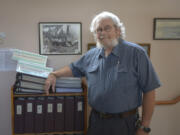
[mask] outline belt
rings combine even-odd
[[[99,112],[94,109],[91,110],[96,113],[100,118],[105,119],[117,117],[122,118],[129,117],[127,116],[133,115],[137,113],[137,108],[126,112],[118,113],[105,113]]]

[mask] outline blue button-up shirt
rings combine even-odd
[[[88,101],[91,107],[101,112],[108,113],[118,113],[123,112],[139,107],[142,103],[142,94],[155,89],[160,86],[160,82],[150,60],[149,59],[147,54],[143,48],[133,43],[128,42],[124,40],[120,39],[118,45],[114,47],[111,53],[105,58],[105,53],[103,48],[95,48],[90,50],[77,61],[70,64],[70,67],[74,76],[81,77],[85,76],[87,78],[88,88]]]

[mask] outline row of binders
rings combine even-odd
[[[41,94],[45,93],[44,88],[44,86],[46,78],[45,78],[38,76],[28,74],[17,72],[16,76],[16,80],[14,86],[14,93],[17,94]],[[70,77],[60,77],[62,78],[57,78],[55,88],[56,93],[67,92],[82,92],[81,80],[80,78]]]
[[[84,129],[84,100],[83,96],[59,96],[53,97],[49,96],[45,97],[43,96],[41,97],[16,97],[14,101],[14,133],[18,134],[25,133],[42,133],[55,132],[76,131],[83,131]]]

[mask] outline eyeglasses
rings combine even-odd
[[[112,30],[112,26],[108,25],[107,25],[103,28],[99,27],[98,29],[97,27],[96,33],[98,34],[102,32],[102,31],[109,32]]]

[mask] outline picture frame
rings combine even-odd
[[[96,43],[88,43],[87,51],[88,50],[89,50],[96,47]]]
[[[154,40],[180,40],[180,18],[154,18],[154,22],[153,37]]]
[[[81,22],[39,22],[39,53],[43,55],[78,55],[82,54],[82,26]]]
[[[150,58],[150,54],[151,44],[149,43],[136,43],[139,45],[143,47]]]
[[[149,57],[150,57],[150,51],[151,47],[150,43],[136,43],[139,45],[143,47],[146,51]],[[96,43],[88,43],[87,51],[88,50],[89,50],[96,47]]]

